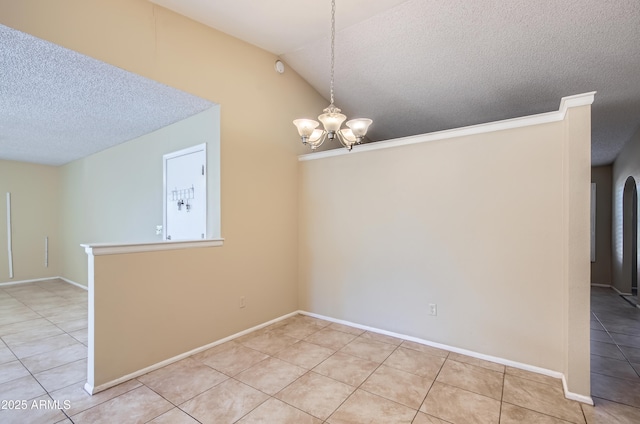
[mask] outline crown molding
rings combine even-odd
[[[592,104],[594,100],[596,91],[564,97],[561,100],[559,109],[555,111],[498,121],[429,133],[358,145],[354,146],[351,152],[345,149],[338,148],[315,153],[306,154],[298,156],[298,161],[307,161],[345,155],[350,155],[365,152],[427,142],[485,133],[542,124],[561,121],[565,118],[568,109]]]

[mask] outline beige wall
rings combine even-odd
[[[107,358],[111,351],[103,341],[119,329],[121,323],[153,325],[152,320],[141,322],[137,319],[155,316],[156,300],[171,297],[173,303],[162,311],[166,316],[179,317],[186,330],[169,346],[162,346],[150,357],[136,344],[127,344],[131,339],[124,338],[118,347],[128,354],[119,365],[121,370],[129,370],[173,355],[282,315],[297,309],[297,156],[303,150],[292,122],[296,117],[317,114],[328,103],[289,67],[283,75],[274,71],[274,55],[143,0],[62,0],[54,2],[46,0],[0,0],[1,23],[220,104],[221,122],[221,212],[223,247],[163,253],[159,262],[135,256],[135,261],[117,256],[108,259],[115,269],[101,273],[101,262],[97,263],[96,289],[95,344],[98,372],[103,373],[101,358]],[[93,173],[94,158],[69,164],[62,177],[62,185],[74,184],[73,179]],[[120,282],[125,280],[138,303],[99,303],[124,295]],[[172,269],[177,272],[165,272],[161,280],[148,278],[120,279],[120,272],[125,268],[135,275],[160,276],[160,270]],[[83,199],[75,198],[61,210],[67,214],[66,208],[83,207]],[[86,193],[94,189],[83,182],[74,181]],[[175,300],[179,296],[200,301],[195,304]],[[239,296],[246,296],[246,308],[239,309]],[[176,273],[185,267],[190,267],[188,276]],[[108,379],[117,374],[105,368],[104,373]],[[161,320],[153,328],[159,338],[161,325]],[[83,234],[69,235],[77,241]],[[68,264],[76,270],[81,264]]]
[[[207,344],[295,310],[296,292],[288,280],[272,281],[266,270],[270,258],[276,255],[266,253],[262,259],[238,263],[235,252],[226,246],[172,251],[100,256],[95,256],[95,387],[183,353]],[[238,276],[237,270],[243,267],[261,269],[266,274],[264,278]],[[247,296],[247,308],[239,309],[239,296]]]
[[[611,257],[612,257],[611,243],[612,237],[611,231],[612,225],[612,165],[592,167],[591,181],[596,184],[596,261],[591,263],[591,283],[595,284],[612,285]]]
[[[563,346],[565,350],[564,363],[561,372],[565,374],[568,391],[590,399],[590,294],[589,274],[590,258],[590,230],[591,122],[591,106],[568,109],[565,123],[563,142],[563,200],[562,204],[563,218],[563,279],[557,282],[562,286],[563,296],[564,316],[561,322],[565,335]],[[543,308],[544,302],[538,305]]]
[[[637,188],[640,192],[640,148],[640,130],[638,130],[625,146],[618,156],[613,166],[613,174],[612,178],[613,182],[612,243],[612,257],[613,285],[620,291],[624,293],[631,293],[631,277],[623,272],[623,221],[622,217],[623,207],[623,198],[624,186],[627,178],[631,176],[636,180]]]
[[[58,185],[59,175],[58,168],[12,161],[0,160],[0,283],[54,277],[59,275],[61,259],[59,225],[59,213],[60,200]],[[9,278],[9,270],[7,240],[6,192],[11,192],[12,238],[13,266],[14,278]],[[49,238],[48,267],[45,267],[45,237]]]
[[[569,217],[588,222],[588,164],[581,155],[577,169],[567,167],[568,136],[573,131],[568,122],[542,125],[525,132],[514,130],[304,163],[298,168],[295,156],[302,151],[291,121],[298,116],[314,116],[327,102],[289,68],[282,76],[273,71],[273,55],[142,0],[59,0],[0,0],[1,23],[221,104],[221,194],[223,247],[95,257],[95,336],[96,386],[298,308],[567,373],[571,391],[588,395],[588,322],[579,272],[573,272]],[[92,158],[70,164],[61,177],[63,186],[77,183],[84,193],[92,190],[74,179],[92,173]],[[583,284],[588,284],[588,247],[579,236],[575,240],[586,251],[574,259],[585,262]],[[578,128],[587,125],[589,107],[574,119]],[[568,194],[587,169],[576,201]],[[438,317],[426,316],[427,303],[438,303]],[[61,210],[83,206],[82,199],[70,199]],[[239,296],[246,296],[247,308],[239,309]],[[166,330],[174,340],[169,345],[162,342]],[[587,356],[587,390],[582,377]]]
[[[304,310],[518,362],[570,374],[570,391],[589,396],[589,329],[588,238],[590,107],[571,108],[566,121],[310,161],[300,162],[300,307]],[[428,304],[437,304],[438,316],[429,316]]]
[[[207,190],[210,203],[208,212],[211,217],[219,217],[219,166],[213,166],[219,160],[219,112],[217,106],[196,115],[154,132],[61,167],[61,195],[63,211],[61,218],[61,230],[64,235],[62,272],[65,277],[82,285],[87,285],[87,257],[80,243],[135,242],[148,242],[161,241],[161,237],[155,234],[156,225],[163,225],[163,155],[171,152],[206,142],[209,168]]]

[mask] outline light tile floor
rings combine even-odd
[[[640,423],[640,411],[637,402],[640,389],[628,368],[610,360],[636,367],[632,341],[638,325],[624,320],[637,312],[621,312],[615,298],[608,291],[594,290],[594,376],[595,408],[565,399],[559,380],[411,342],[309,317],[298,315],[200,353],[90,397],[83,390],[86,368],[86,292],[59,280],[0,288],[0,400],[13,409],[0,410],[1,423],[271,423],[278,424],[331,423],[413,423],[417,424],[468,423]],[[15,401],[26,401],[26,409],[15,409]],[[601,323],[613,325],[618,332],[598,327]],[[57,400],[61,408],[49,408]]]
[[[591,372],[592,396],[597,407],[604,405],[626,413],[633,422],[640,423],[640,310],[627,302],[610,288],[592,287],[591,304]]]

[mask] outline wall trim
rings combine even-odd
[[[81,244],[87,254],[96,256],[105,255],[134,253],[170,250],[175,250],[195,248],[212,247],[222,246],[224,241],[223,237],[218,239],[193,240],[177,241],[164,241],[154,242],[132,243],[103,243]]]
[[[609,286],[611,288],[618,294],[622,296],[632,296],[632,293],[624,293],[619,290],[613,285]]]
[[[475,125],[394,139],[358,145],[354,146],[351,152],[345,149],[338,148],[315,153],[306,154],[298,156],[298,161],[307,161],[345,155],[352,155],[358,153],[395,147],[433,141],[497,131],[561,121],[564,119],[567,111],[570,108],[593,104],[596,91],[576,95],[563,97],[561,100],[559,110],[555,111]]]
[[[224,338],[200,347],[191,350],[147,367],[101,385],[95,387],[87,381],[84,386],[85,391],[92,395],[100,392],[137,377],[166,366],[193,355],[242,336],[293,316],[299,314],[299,311],[295,311],[234,334]]]
[[[85,290],[87,290],[87,287],[80,285],[80,284],[59,276],[51,276],[53,277],[48,277],[33,279],[15,281],[7,282],[0,283],[0,287],[10,286],[30,283],[35,282],[40,282],[54,280],[58,279],[68,283],[76,286]]]
[[[33,282],[37,282],[51,280],[55,279],[60,277],[53,276],[53,277],[40,278],[34,279],[22,280],[6,282],[0,283],[0,287],[17,285],[30,283]]]
[[[597,287],[610,288],[614,287],[610,284],[601,284],[591,283],[591,287]]]
[[[85,391],[92,395],[161,368],[198,353],[268,326],[275,323],[299,314],[325,320],[331,322],[350,326],[364,330],[397,338],[461,354],[479,359],[485,360],[555,378],[561,379],[566,398],[590,405],[594,405],[592,397],[578,394],[568,391],[565,375],[560,372],[476,352],[426,340],[415,337],[376,328],[301,310],[298,310],[284,315],[208,344],[191,350],[106,383],[95,387],[88,382],[84,386]]]
[[[84,291],[88,291],[88,287],[63,277],[56,277],[63,281],[80,288],[86,290]]]
[[[441,349],[461,354],[479,359],[485,360],[520,369],[556,378],[561,379],[563,385],[565,397],[569,399],[592,405],[594,404],[590,396],[581,395],[568,391],[564,374],[560,372],[547,369],[502,358],[484,354],[422,339],[415,337],[376,328],[330,317],[301,310],[299,313],[305,315],[373,332]]]

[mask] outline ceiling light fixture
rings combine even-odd
[[[361,144],[372,121],[373,120],[365,118],[353,119],[346,122],[347,129],[341,129],[341,125],[347,118],[334,104],[334,71],[335,17],[335,0],[331,0],[331,62],[330,85],[330,104],[318,118],[323,124],[324,130],[318,129],[319,123],[311,119],[297,119],[292,122],[297,128],[303,144],[308,145],[314,150],[321,146],[326,139],[333,140],[337,138],[342,145],[350,151],[354,144]]]

